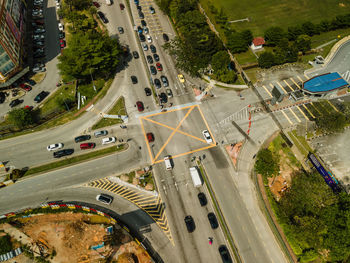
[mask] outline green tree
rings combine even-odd
[[[264,52],[262,52],[259,57],[258,60],[259,67],[264,68],[269,68],[275,65],[275,57],[273,53],[266,51]]]
[[[7,253],[11,251],[13,246],[12,245],[10,236],[6,234],[7,235],[0,236],[0,255]]]
[[[20,178],[21,178],[23,174],[21,170],[19,169],[13,169],[10,175],[10,179],[14,181],[15,181]]]
[[[279,171],[279,164],[278,160],[269,149],[263,149],[258,152],[256,161],[255,166],[256,171],[264,177],[270,177],[275,174]]]
[[[211,61],[211,65],[214,70],[214,72],[219,70],[227,68],[227,67],[231,60],[229,54],[224,50],[220,50],[222,51],[219,51],[213,55]]]
[[[304,53],[309,50],[311,49],[311,37],[310,37],[307,35],[299,35],[296,40],[296,45],[299,51],[302,51]]]
[[[217,80],[228,84],[232,84],[236,82],[237,78],[237,74],[232,70],[228,70],[227,68],[222,68],[224,69],[219,69],[218,71],[214,72],[215,79],[217,79]]]
[[[215,20],[217,24],[224,24],[226,23],[228,19],[227,16],[224,11],[222,7],[220,10],[220,14],[219,12],[215,17]]]
[[[242,30],[244,31],[240,32],[241,36],[245,41],[245,43],[248,47],[252,42],[253,38],[253,35],[251,31],[249,30]]]
[[[304,34],[304,30],[303,29],[300,25],[298,25],[294,26],[288,27],[288,30],[287,35],[288,39],[292,41],[296,40],[298,36]]]
[[[226,37],[227,39],[227,46],[230,50],[232,53],[236,53],[245,52],[248,48],[248,46],[246,40],[242,34],[238,32],[235,32],[229,31]]]
[[[339,112],[334,112],[328,113],[330,112],[324,112],[323,116],[321,118],[317,118],[316,121],[317,126],[322,130],[328,132],[338,132],[343,130],[346,124],[346,118],[344,114]]]
[[[91,6],[91,1],[89,0],[65,0],[64,3],[69,6],[70,10],[74,9],[77,10],[81,10],[79,11],[86,9],[90,6]]]
[[[312,22],[308,21],[309,22],[306,22],[302,24],[302,28],[304,32],[304,34],[307,34],[308,36],[312,36],[316,34],[319,34],[319,30]]]
[[[278,27],[271,27],[266,30],[264,35],[266,43],[266,45],[274,46],[277,45],[280,40],[286,37],[286,34],[282,28]]]
[[[30,110],[23,108],[17,108],[19,109],[15,109],[11,110],[8,114],[8,117],[9,121],[17,127],[19,128],[23,128],[29,125],[34,124],[34,119],[33,112]]]

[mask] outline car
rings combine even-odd
[[[32,12],[32,16],[37,16],[42,15],[42,10],[33,10]]]
[[[153,133],[147,133],[146,135],[148,142],[153,142],[154,141],[154,137]]]
[[[141,33],[139,34],[140,42],[145,42],[146,40],[145,36]]]
[[[169,38],[167,34],[163,33],[163,40],[166,42],[170,41],[169,40]]]
[[[45,72],[46,70],[46,68],[44,67],[35,67],[31,70],[36,73],[41,72]]]
[[[225,245],[221,245],[218,249],[220,255],[223,263],[232,263],[232,260],[228,250],[226,246]]]
[[[4,102],[6,98],[6,96],[4,92],[0,92],[0,104],[4,103]]]
[[[88,142],[90,143],[84,143],[80,144],[80,149],[82,150],[86,149],[90,149],[95,148],[95,143],[94,143]]]
[[[97,2],[94,1],[92,2],[95,7],[98,8],[100,7],[100,4]]]
[[[34,20],[35,23],[40,25],[44,25],[45,23],[46,22],[42,19],[41,19]]]
[[[61,8],[59,7],[61,7],[59,3],[56,3],[56,8],[59,9]]]
[[[39,46],[40,47],[44,46],[44,42],[40,41],[34,41],[34,46]]]
[[[43,91],[39,93],[34,99],[34,100],[36,103],[40,103],[44,98],[48,96],[49,92]]]
[[[105,16],[101,11],[98,11],[97,13],[99,17],[103,22],[104,24],[105,22],[105,24],[109,22],[107,18]]]
[[[140,11],[138,12],[139,16],[140,19],[144,19],[144,15],[142,11]]]
[[[30,86],[23,83],[19,85],[21,86],[20,87],[24,90],[27,91],[31,91],[32,87],[30,87]]]
[[[74,153],[74,149],[64,149],[53,153],[53,157],[56,158],[58,158],[73,154]]]
[[[150,35],[147,35],[147,41],[148,43],[152,43],[152,39]]]
[[[59,31],[63,31],[64,29],[64,27],[62,23],[58,23],[58,27]]]
[[[181,83],[184,83],[185,81],[184,77],[181,73],[180,75],[179,73],[178,78]]]
[[[207,216],[212,229],[214,229],[218,228],[219,225],[218,224],[217,218],[216,218],[215,214],[211,212],[210,214],[209,212]]]
[[[163,69],[162,65],[160,65],[162,64],[158,62],[157,64],[156,62],[156,67],[158,71],[162,71]]]
[[[33,51],[34,55],[36,53],[44,53],[44,47],[39,47],[41,48],[35,47],[33,49],[34,53]]]
[[[43,2],[34,1],[33,4],[35,8],[42,8],[43,6]]]
[[[24,100],[16,99],[12,101],[11,101],[9,105],[11,108],[12,108],[22,103],[23,103]]]
[[[201,206],[205,206],[207,203],[207,199],[204,193],[200,192],[198,195],[198,198]]]
[[[141,21],[141,25],[144,27],[148,26],[147,25],[147,22],[146,24],[145,20],[142,19]]]
[[[160,80],[156,78],[155,80],[154,78],[154,85],[155,85],[157,89],[161,88],[161,84]]]
[[[151,96],[152,94],[152,92],[150,88],[146,88],[144,89],[146,96]]]
[[[148,8],[150,9],[150,13],[153,14],[155,13],[155,9],[151,6]]]
[[[123,27],[118,27],[118,30],[121,35],[122,33],[123,35],[124,31]]]
[[[132,53],[134,58],[136,59],[139,58],[139,55],[137,51],[133,51]]]
[[[23,108],[26,109],[30,111],[35,107],[27,105]]]
[[[153,63],[153,59],[152,56],[148,55],[147,54],[146,60],[147,58],[148,63],[151,64]]]
[[[164,87],[168,87],[169,85],[168,80],[166,76],[161,76],[161,80],[163,84]]]
[[[137,31],[139,34],[143,32],[143,30],[141,26],[137,26]]]
[[[105,136],[109,133],[108,132],[107,130],[103,130],[99,131],[96,131],[94,134],[94,135],[96,138],[100,137]]]
[[[100,194],[96,196],[96,200],[108,205],[110,205],[112,203],[113,199],[114,198],[108,195],[104,194],[100,193],[102,194]]]
[[[160,102],[163,103],[167,103],[168,99],[165,93],[161,92],[163,93],[160,93],[159,98],[160,98]]]
[[[57,144],[52,144],[47,146],[47,150],[50,151],[58,150],[59,149],[63,148],[63,144],[61,143],[55,143]]]
[[[148,45],[145,43],[143,43],[142,46],[144,51],[147,51],[148,49]]]
[[[207,143],[212,143],[213,141],[209,132],[207,131],[209,130],[203,130],[202,132],[203,136],[205,139]]]
[[[35,34],[37,35],[33,35],[33,39],[36,40],[42,40],[46,37],[44,35],[40,34],[41,35]]]
[[[138,82],[137,77],[135,76],[131,76],[131,80],[133,84],[137,84]]]
[[[36,82],[34,80],[27,78],[29,79],[25,79],[26,82],[32,86],[36,85]]]
[[[124,10],[125,8],[124,4],[119,4],[120,8],[120,10]]]
[[[166,93],[168,97],[168,98],[172,98],[173,97],[173,93],[172,93],[171,89],[166,89]]]
[[[45,64],[41,62],[37,62],[39,63],[34,64],[34,67],[45,67]]]
[[[149,29],[147,27],[143,27],[145,28],[143,29],[145,34],[148,34],[149,33]]]
[[[102,141],[102,145],[110,144],[111,143],[115,143],[116,142],[116,138],[114,137],[106,137],[108,138],[103,138]]]
[[[75,138],[74,140],[75,142],[76,143],[84,141],[92,139],[91,138],[91,136],[89,135],[81,135],[76,137]]]
[[[142,102],[141,101],[137,101],[136,103],[138,111],[140,112],[144,111],[144,106]]]
[[[45,29],[41,28],[36,28],[34,31],[35,34],[44,33],[45,31]]]
[[[36,58],[40,58],[45,57],[45,54],[42,52],[38,52],[40,53],[34,53],[33,57]]]
[[[156,62],[158,62],[160,59],[158,55],[159,54],[153,54],[153,57]]]
[[[65,38],[65,34],[64,31],[60,31],[59,34],[59,39],[61,39]]]
[[[62,39],[59,40],[60,46],[61,49],[65,47],[66,46],[66,42]]]
[[[152,53],[156,53],[156,48],[152,43],[150,46],[150,49]]]
[[[141,11],[142,9],[142,8],[138,3],[137,5],[137,10]]]
[[[156,75],[157,73],[157,72],[156,68],[152,65],[150,67],[150,71],[152,75]]]
[[[193,219],[192,216],[189,215],[184,218],[184,219],[188,232],[191,233],[195,230],[195,224]]]

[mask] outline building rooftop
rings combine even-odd
[[[265,41],[263,37],[257,37],[255,38],[254,38],[252,42],[254,45],[255,46],[259,46],[265,44]]]
[[[327,73],[322,75],[316,76],[308,80],[303,83],[303,90],[304,90],[310,93],[324,93],[337,89],[344,87],[348,84],[337,71],[332,73]]]

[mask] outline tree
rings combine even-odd
[[[234,84],[237,79],[237,75],[233,70],[229,70],[226,68],[222,68],[224,69],[220,69],[215,72],[214,71],[215,79],[217,79],[219,81],[229,84]]]
[[[20,178],[21,178],[23,174],[21,170],[19,169],[13,169],[10,175],[10,179],[14,181],[15,181]]]
[[[274,173],[276,176],[276,174],[279,170],[279,165],[278,160],[269,149],[263,149],[258,152],[257,156],[257,160],[255,164],[255,167],[256,171],[264,177],[271,177]]]
[[[65,2],[64,3],[68,5],[70,8],[70,9],[81,10],[79,11],[86,9],[90,6],[91,6],[91,1],[89,0],[65,0]]]
[[[18,108],[20,109],[14,109],[9,112],[8,117],[9,121],[15,125],[16,127],[21,128],[25,127],[29,125],[34,124],[34,118],[33,113],[31,110],[23,108]]]
[[[251,31],[249,30],[243,30],[241,33],[242,38],[245,40],[245,44],[248,46],[252,43],[253,37],[253,35]]]
[[[294,26],[288,27],[288,31],[287,35],[289,40],[293,41],[296,40],[299,35],[304,34],[303,28],[299,25]]]
[[[324,114],[321,118],[317,118],[316,121],[317,126],[322,130],[328,132],[338,132],[343,130],[346,124],[346,118],[344,114],[339,112],[331,112],[333,113],[324,112]]]
[[[274,46],[277,45],[278,42],[285,37],[286,37],[286,34],[282,28],[278,27],[271,27],[266,30],[264,35],[266,43],[266,45]]]
[[[311,37],[310,37],[307,35],[299,35],[296,40],[296,45],[299,51],[302,51],[304,53],[309,50],[311,49]]]
[[[214,72],[224,68],[224,69],[227,68],[227,67],[231,60],[229,55],[226,51],[222,50],[220,51],[219,51],[213,55],[211,61],[211,65],[214,70]]]
[[[264,52],[262,52],[258,59],[258,61],[259,67],[264,68],[269,68],[275,65],[275,57],[273,53],[266,51]]]
[[[13,247],[11,240],[11,238],[7,233],[6,235],[0,236],[0,255],[7,253],[11,251]]]
[[[248,44],[247,46],[246,40],[242,34],[238,32],[231,32],[233,31],[229,32],[228,33],[226,37],[227,39],[227,46],[230,50],[232,53],[236,53],[245,52],[248,48]]]
[[[308,21],[309,22],[306,22],[302,24],[302,28],[304,32],[304,34],[307,34],[308,36],[312,36],[316,34],[319,34],[319,30],[318,29],[312,22]]]

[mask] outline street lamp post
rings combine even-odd
[[[90,69],[90,74],[92,81],[93,84],[93,88],[96,94],[96,87],[94,83],[94,81],[92,76],[91,67]]]

